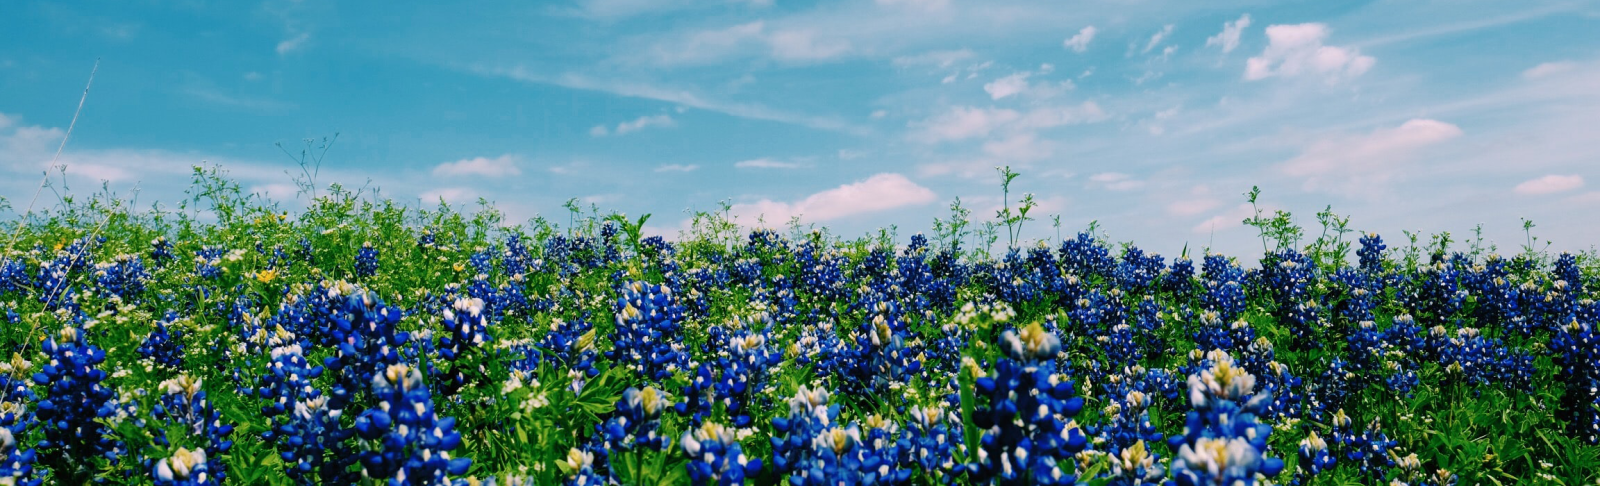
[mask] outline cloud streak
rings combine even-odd
[[[894,173],[881,173],[863,180],[846,184],[810,195],[798,201],[784,202],[765,199],[752,203],[734,204],[730,211],[750,225],[759,217],[769,224],[783,224],[796,217],[808,222],[822,222],[905,207],[925,205],[933,202],[938,198],[933,191],[911,181],[902,175]]]

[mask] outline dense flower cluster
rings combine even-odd
[[[1517,481],[1589,485],[1600,440],[1600,312],[1594,255],[1451,253],[1448,239],[1393,249],[1377,234],[1327,235],[1304,247],[1283,240],[1256,259],[1208,252],[1172,258],[1083,232],[1062,241],[996,249],[960,227],[898,240],[893,230],[851,242],[800,227],[744,233],[714,213],[696,215],[682,239],[649,236],[643,219],[575,212],[563,227],[539,217],[515,227],[496,216],[361,206],[367,213],[321,204],[297,222],[276,211],[218,212],[220,222],[114,226],[110,237],[23,220],[16,248],[0,256],[0,342],[13,359],[0,365],[0,485],[115,483],[449,484],[947,485],[1155,485],[1386,483],[1441,485]]]
[[[1272,427],[1258,422],[1256,417],[1272,397],[1267,393],[1257,393],[1255,376],[1236,365],[1232,357],[1225,352],[1214,350],[1205,355],[1205,361],[1211,363],[1208,368],[1188,378],[1190,410],[1186,416],[1183,434],[1170,437],[1167,442],[1178,452],[1172,463],[1172,473],[1178,484],[1184,486],[1198,486],[1216,484],[1255,484],[1262,479],[1275,477],[1285,467],[1282,460],[1268,455],[1267,441],[1272,433]]]
[[[370,386],[379,406],[366,410],[355,419],[354,428],[359,437],[375,443],[360,455],[361,473],[363,477],[387,480],[392,485],[452,485],[449,476],[464,474],[471,464],[470,458],[452,458],[449,452],[461,446],[461,435],[454,430],[456,419],[435,414],[432,400],[419,371],[404,364],[392,364],[373,376]]]

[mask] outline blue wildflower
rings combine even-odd
[[[452,458],[449,452],[461,446],[461,435],[454,431],[455,418],[436,416],[430,395],[420,372],[404,364],[392,364],[372,377],[371,390],[378,403],[378,407],[367,410],[356,418],[354,427],[361,438],[374,441],[373,448],[360,453],[363,477],[385,479],[393,486],[417,484],[434,485],[451,485],[448,476],[464,474],[472,462],[466,458]]]

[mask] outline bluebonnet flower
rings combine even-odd
[[[766,384],[769,369],[781,362],[782,355],[767,345],[767,335],[763,332],[741,331],[730,338],[728,348],[720,352],[717,361],[718,377],[714,383],[715,396],[724,405],[727,416],[731,418],[733,426],[740,428],[749,427],[753,421],[750,409]]]
[[[393,486],[417,484],[436,485],[450,485],[449,476],[464,474],[472,462],[466,458],[452,458],[450,452],[461,445],[461,435],[454,431],[455,418],[436,416],[431,398],[420,372],[404,364],[392,364],[372,377],[371,389],[379,407],[366,410],[356,418],[354,427],[360,438],[376,441],[372,449],[361,452],[360,459],[363,477],[385,479]]]
[[[206,246],[196,251],[196,258],[195,256],[196,267],[195,274],[204,279],[211,280],[219,278],[223,271],[221,266],[222,260],[226,253],[226,249],[212,246]]]
[[[1115,458],[1126,449],[1140,442],[1160,442],[1165,437],[1151,424],[1149,412],[1155,397],[1161,394],[1159,379],[1150,379],[1154,374],[1139,365],[1122,368],[1121,372],[1109,374],[1106,379],[1100,382],[1105,391],[1101,399],[1107,404],[1102,411],[1106,421],[1101,425],[1087,427],[1098,447]]]
[[[353,481],[343,470],[354,463],[354,457],[336,455],[343,450],[343,441],[353,435],[353,430],[341,428],[339,421],[340,412],[328,408],[328,398],[311,383],[323,374],[324,367],[312,365],[303,355],[301,342],[292,334],[279,327],[272,337],[271,361],[266,375],[262,376],[257,395],[270,401],[262,410],[262,415],[271,420],[272,428],[263,434],[263,439],[275,446],[285,464],[285,474],[298,485]]]
[[[182,330],[174,330],[169,327],[179,319],[178,313],[170,310],[165,317],[155,323],[155,330],[150,333],[140,345],[137,350],[140,356],[168,369],[177,370],[182,369],[184,349],[182,344],[183,334]]]
[[[1372,273],[1381,272],[1383,259],[1382,252],[1387,248],[1384,244],[1381,237],[1375,233],[1367,233],[1361,236],[1359,241],[1361,248],[1357,251],[1359,267],[1364,271]]]
[[[329,409],[344,410],[354,398],[354,394],[367,388],[374,378],[389,366],[401,362],[400,349],[410,338],[409,333],[397,332],[395,327],[403,315],[401,310],[387,306],[372,292],[347,283],[340,282],[330,285],[326,292],[336,305],[327,322],[328,332],[338,346],[335,355],[324,358],[324,365],[328,371],[335,373],[337,382],[330,396]]]
[[[188,485],[221,484],[227,479],[226,465],[220,460],[231,448],[234,441],[227,439],[235,426],[222,423],[220,414],[208,401],[201,381],[185,374],[160,383],[164,392],[152,410],[152,418],[169,426],[157,430],[155,444],[166,447],[171,446],[171,437],[167,436],[167,429],[179,429],[186,432],[193,448],[188,450],[180,446],[172,457],[158,461],[152,469],[152,475],[157,485]]]
[[[845,392],[857,395],[871,393],[882,395],[898,389],[911,381],[922,369],[922,361],[919,351],[907,344],[907,328],[901,317],[898,304],[888,300],[876,300],[882,296],[872,296],[868,305],[870,317],[849,337],[855,344],[841,350],[837,358],[837,371],[845,380]]]
[[[438,352],[440,359],[450,364],[452,369],[442,385],[442,392],[448,395],[452,395],[475,378],[482,378],[483,374],[470,364],[460,361],[468,354],[474,352],[490,339],[487,333],[488,319],[483,315],[484,300],[475,298],[457,298],[451,308],[444,311],[442,325],[449,331],[449,335],[439,339]]]
[[[304,260],[308,265],[315,264],[315,255],[313,246],[309,238],[301,237],[297,243],[299,247],[298,253],[298,257]]]
[[[487,276],[493,269],[493,254],[489,248],[481,248],[470,255],[468,261],[468,266],[473,269],[475,274]]]
[[[1403,307],[1413,310],[1413,314],[1419,316],[1427,323],[1445,322],[1463,307],[1468,294],[1460,285],[1460,270],[1455,266],[1440,262],[1423,266],[1409,278],[1398,295],[1398,299]]]
[[[1193,260],[1184,255],[1174,258],[1167,272],[1163,273],[1160,279],[1162,288],[1179,299],[1188,299],[1193,295],[1195,287],[1195,270]]]
[[[379,266],[379,251],[369,242],[364,242],[362,246],[358,251],[355,260],[355,273],[357,277],[370,277],[376,274]]]
[[[1110,470],[1106,477],[1108,486],[1132,486],[1161,484],[1162,479],[1165,475],[1165,470],[1158,461],[1160,456],[1148,450],[1145,442],[1140,440],[1116,453],[1111,453],[1110,462]]]
[[[1218,312],[1218,319],[1224,322],[1230,322],[1238,317],[1245,307],[1246,301],[1246,292],[1243,286],[1245,272],[1236,264],[1226,257],[1216,254],[1209,254],[1204,257],[1202,265],[1204,273],[1202,281],[1206,288],[1201,298],[1202,308]]]
[[[172,244],[165,236],[159,236],[150,242],[152,248],[151,255],[151,259],[158,266],[163,266],[168,262],[175,258],[172,252]]]
[[[1178,452],[1171,465],[1174,480],[1181,486],[1194,486],[1216,484],[1255,484],[1259,477],[1272,478],[1285,466],[1281,459],[1266,456],[1268,438],[1272,432],[1272,427],[1256,422],[1256,416],[1270,399],[1267,393],[1256,394],[1256,378],[1247,371],[1235,365],[1232,357],[1225,352],[1214,350],[1205,355],[1211,367],[1188,377],[1191,410],[1187,413],[1184,434],[1170,437],[1167,443]]]
[[[682,309],[666,286],[635,281],[623,286],[622,295],[616,302],[616,333],[613,338],[614,348],[606,352],[606,356],[648,380],[659,381],[671,376],[673,372],[686,366],[688,357],[681,348],[678,337],[684,318]]]
[[[565,476],[563,486],[600,486],[608,484],[607,479],[596,471],[594,465],[594,453],[577,448],[572,448],[568,453],[565,459],[556,463]]]
[[[15,292],[22,292],[32,285],[32,280],[29,276],[28,266],[21,259],[10,257],[0,257],[0,294]]]
[[[204,449],[197,449],[191,450],[180,447],[169,457],[161,459],[156,462],[152,471],[155,486],[195,486],[211,484],[221,484],[221,477],[209,476],[211,468],[221,464],[215,456],[208,457]]]
[[[1591,444],[1600,443],[1600,327],[1592,316],[1582,320],[1575,315],[1567,324],[1560,327],[1551,340],[1550,349],[1554,352],[1555,363],[1562,372],[1564,393],[1559,416],[1567,422],[1569,432]],[[1589,300],[1585,307],[1594,308],[1596,303]]]
[[[36,449],[20,442],[37,423],[29,406],[36,400],[24,377],[33,365],[17,353],[10,362],[0,363],[0,483],[22,486],[39,486],[43,478],[36,477],[34,464],[38,458]]]
[[[1130,246],[1124,252],[1114,273],[1117,287],[1129,292],[1148,288],[1159,277],[1164,267],[1164,259],[1156,254],[1150,254],[1146,256],[1145,252],[1139,248]]]
[[[863,435],[861,423],[837,424],[839,406],[827,404],[829,394],[823,389],[810,390],[802,387],[790,403],[790,416],[773,419],[774,428],[784,436],[772,436],[775,471],[788,477],[789,484],[796,486],[818,486],[842,484],[867,486],[906,484],[912,470],[900,468],[907,446],[899,439],[897,426],[879,416],[869,417],[866,423],[867,432]]]
[[[592,324],[587,322],[587,314],[573,320],[552,320],[549,331],[536,346],[552,359],[558,368],[567,368],[572,377],[574,392],[582,389],[581,383],[598,376],[600,372],[594,365],[599,354],[595,346],[596,335]],[[515,369],[526,371],[535,371],[538,363],[534,362],[520,361],[513,365]]]
[[[58,478],[74,478],[89,473],[90,461],[96,457],[114,457],[119,446],[109,435],[107,424],[100,420],[116,413],[117,403],[115,393],[102,383],[108,375],[97,367],[105,361],[105,351],[86,342],[86,332],[75,325],[69,325],[45,340],[42,349],[50,361],[32,376],[35,383],[46,388],[46,396],[38,402],[36,415],[44,424],[44,439],[37,445]]]
[[[659,434],[661,413],[669,405],[667,397],[660,391],[652,387],[646,387],[643,391],[631,387],[624,391],[622,399],[616,403],[616,414],[599,426],[603,441],[603,450],[607,457],[615,450],[631,450],[635,447],[659,451],[671,446],[671,438]]]
[[[1448,373],[1463,379],[1470,385],[1477,386],[1496,384],[1511,390],[1531,391],[1534,371],[1533,357],[1527,353],[1507,346],[1502,340],[1486,338],[1480,335],[1476,328],[1462,328],[1457,330],[1456,336],[1442,343],[1436,353],[1439,364],[1443,365]],[[1435,330],[1442,334],[1443,326],[1437,326]]]
[[[686,432],[681,441],[684,452],[690,459],[686,466],[691,483],[697,486],[729,486],[742,485],[745,479],[759,474],[763,465],[759,458],[750,458],[745,455],[733,429],[713,422],[707,422]]]
[[[1088,232],[1080,232],[1075,239],[1064,241],[1058,251],[1064,272],[1069,275],[1074,275],[1080,278],[1090,278],[1105,279],[1113,274],[1116,264],[1108,249],[1100,245]]]
[[[1076,482],[1072,457],[1087,447],[1087,438],[1074,420],[1084,403],[1084,399],[1075,396],[1075,382],[1053,372],[1053,361],[1060,349],[1060,339],[1036,323],[1017,331],[1009,330],[1002,334],[1001,345],[1007,356],[998,360],[995,375],[977,377],[976,392],[986,399],[975,409],[972,426],[984,430],[974,462],[967,464],[967,474],[974,482],[1000,484],[1070,485]]]
[[[910,458],[908,467],[919,468],[946,484],[955,480],[960,471],[960,466],[954,460],[957,452],[966,450],[962,440],[962,426],[959,417],[936,403],[925,407],[919,405],[912,408],[908,413],[909,420],[905,424],[906,455]]]
[[[1313,430],[1308,433],[1307,437],[1300,442],[1299,449],[1300,460],[1299,465],[1302,473],[1308,476],[1314,476],[1330,470],[1338,462],[1329,449],[1329,444]]]
[[[505,250],[501,262],[506,275],[512,276],[526,273],[529,269],[531,257],[527,247],[522,242],[522,234],[514,233],[507,237]]]
[[[1398,442],[1391,439],[1380,429],[1379,422],[1375,419],[1362,431],[1358,433],[1353,429],[1353,420],[1340,409],[1332,415],[1330,437],[1339,445],[1338,449],[1341,459],[1351,461],[1363,475],[1373,479],[1381,478],[1395,464],[1390,450],[1398,446]]]
[[[115,261],[97,265],[95,274],[99,288],[104,295],[115,296],[125,299],[131,299],[143,293],[146,281],[150,279],[150,274],[145,270],[142,260],[134,255],[119,255]]]

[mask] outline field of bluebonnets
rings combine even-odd
[[[1018,225],[1030,222],[1028,199],[983,225],[957,202],[929,235],[880,234],[851,240],[811,228],[743,232],[723,211],[699,212],[683,238],[641,237],[643,222],[572,205],[562,218],[510,226],[490,207],[417,209],[334,187],[296,215],[244,193],[217,172],[197,170],[190,199],[167,210],[131,210],[109,195],[63,200],[55,209],[4,222],[6,251],[0,264],[1,340],[10,357],[0,368],[0,484],[785,484],[800,485],[1021,484],[1595,484],[1600,475],[1599,281],[1593,255],[1549,254],[1529,243],[1502,254],[1480,240],[1456,242],[1448,234],[1390,239],[1349,229],[1349,221],[1325,210],[1308,230],[1286,213],[1261,213],[1245,222],[1262,233],[1263,255],[1157,255],[1102,237],[1096,228],[1054,241],[1018,242]]]

